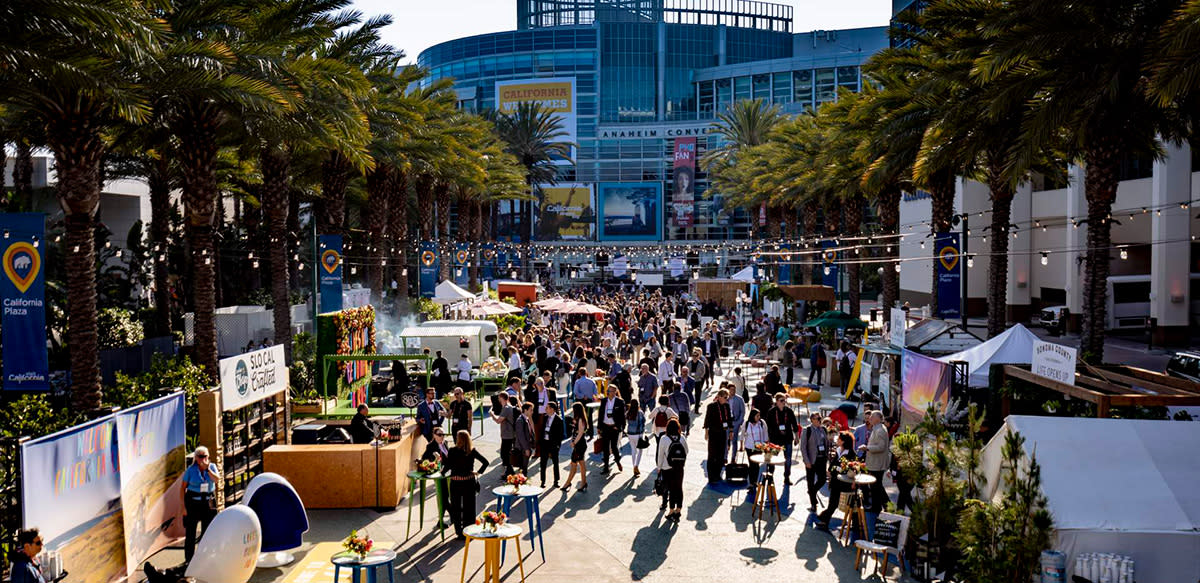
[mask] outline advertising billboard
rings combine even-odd
[[[4,333],[3,356],[4,390],[49,390],[49,373],[44,295],[45,281],[44,257],[38,241],[45,239],[45,215],[41,213],[0,213],[0,226],[4,233],[2,248],[4,277],[0,279],[0,295],[3,299],[2,328]]]
[[[950,399],[950,385],[951,377],[949,365],[940,361],[905,349],[902,356],[902,405],[912,414],[923,415],[931,404],[936,404],[940,411],[945,411]]]
[[[693,137],[676,139],[675,143],[673,167],[674,175],[672,202],[672,226],[680,228],[686,228],[695,225],[695,186],[696,152],[697,140]]]
[[[595,234],[596,214],[591,187],[583,184],[542,185],[538,190],[538,199],[535,205],[535,239],[543,241],[576,240],[594,240]]]
[[[600,183],[597,199],[600,207],[599,240],[660,240],[662,228],[662,184],[657,182],[645,183]]]
[[[496,81],[496,109],[503,113],[511,113],[522,103],[533,102],[539,103],[543,109],[551,112],[561,118],[562,129],[566,134],[558,141],[577,143],[577,117],[576,82],[573,77]]]

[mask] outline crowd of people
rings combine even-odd
[[[888,501],[882,474],[891,468],[889,433],[880,411],[865,415],[866,423],[850,432],[813,413],[804,426],[788,403],[784,385],[793,384],[803,357],[810,359],[810,377],[818,382],[827,355],[820,339],[803,337],[763,316],[740,326],[730,314],[713,305],[698,306],[679,296],[620,292],[597,295],[576,291],[577,298],[607,309],[607,316],[567,315],[529,311],[524,329],[501,337],[499,346],[509,369],[506,388],[493,397],[489,420],[499,426],[504,474],[537,472],[541,487],[586,491],[589,483],[588,444],[600,455],[602,476],[626,471],[626,461],[635,477],[642,475],[643,452],[654,446],[655,490],[668,521],[680,521],[689,434],[702,429],[706,445],[706,470],[709,483],[721,482],[726,465],[745,473],[752,492],[763,469],[751,461],[761,443],[780,445],[784,452],[783,480],[790,485],[806,481],[811,513],[819,510],[818,492],[828,483],[831,503],[817,516],[818,526],[826,527],[846,483],[837,479],[842,459],[865,460],[869,472],[879,478],[867,497],[870,510],[877,511]],[[424,459],[441,461],[451,480],[448,506],[457,535],[474,520],[479,480],[489,463],[472,445],[470,404],[457,407],[463,389],[457,388],[449,411],[436,398],[432,388],[417,411],[417,421],[429,442]],[[721,364],[731,345],[757,333],[779,361],[751,388],[740,367]],[[805,476],[792,481],[793,450],[799,448]],[[560,480],[560,453],[568,442],[570,455],[566,480]],[[849,358],[849,345],[843,343],[832,358],[839,369]],[[443,428],[445,419],[451,420],[450,448]]]

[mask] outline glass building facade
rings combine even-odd
[[[758,213],[724,206],[725,195],[708,191],[708,179],[697,163],[689,194],[695,205],[688,221],[673,220],[677,142],[695,143],[694,161],[717,144],[710,128],[717,115],[735,101],[762,98],[793,114],[835,97],[839,87],[861,88],[861,63],[888,44],[886,27],[794,33],[791,6],[746,0],[517,0],[518,30],[456,39],[433,46],[419,55],[419,63],[431,71],[430,80],[452,78],[461,108],[474,111],[506,107],[506,97],[497,95],[497,90],[515,83],[521,87],[545,89],[539,82],[573,80],[575,165],[561,167],[560,181],[591,188],[597,225],[594,237],[603,240],[613,232],[630,233],[625,222],[657,221],[660,227],[619,239],[681,241],[747,239]],[[630,215],[605,197],[613,185],[652,185],[661,196],[653,216]]]

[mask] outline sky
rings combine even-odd
[[[354,6],[368,16],[391,13],[395,22],[385,30],[385,41],[405,51],[409,60],[414,62],[421,51],[435,44],[457,38],[492,32],[516,30],[516,0],[354,0]],[[793,6],[793,32],[804,32],[815,30],[839,29],[886,25],[891,15],[891,0],[775,0]]]

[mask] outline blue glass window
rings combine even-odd
[[[784,104],[792,102],[792,76],[790,72],[776,73],[773,76],[773,93],[772,102],[776,104]]]
[[[733,100],[736,102],[751,99],[751,77],[739,77],[734,79],[734,93]]]

